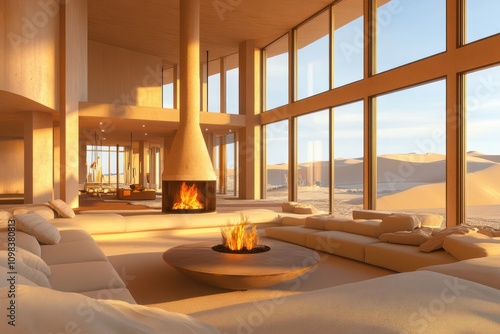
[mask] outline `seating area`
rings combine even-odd
[[[181,328],[190,333],[223,333],[254,329],[259,333],[279,333],[312,331],[318,333],[337,331],[362,332],[369,328],[378,332],[399,331],[403,328],[410,333],[418,333],[424,328],[430,332],[446,327],[448,331],[481,329],[487,332],[499,329],[500,317],[497,306],[500,295],[500,232],[493,229],[461,228],[441,229],[439,217],[434,215],[407,215],[365,210],[353,212],[353,219],[325,214],[297,213],[250,208],[246,211],[196,215],[133,214],[129,215],[90,212],[77,214],[61,200],[39,205],[19,205],[2,209],[0,240],[2,257],[10,260],[16,271],[15,286],[2,281],[2,291],[12,289],[17,295],[16,300],[3,293],[0,297],[1,308],[6,310],[12,300],[19,304],[28,298],[36,302],[30,303],[29,312],[32,322],[17,322],[26,333],[42,327],[48,332],[56,330],[58,325],[47,321],[49,304],[51,316],[58,309],[58,321],[71,321],[88,333],[103,329],[98,326],[109,326],[127,333],[144,326],[152,333],[159,328]],[[169,310],[168,304],[139,305],[127,286],[131,278],[119,268],[115,268],[98,244],[103,241],[112,242],[114,234],[120,240],[133,240],[135,233],[149,237],[150,242],[167,230],[171,239],[185,232],[212,236],[223,226],[242,214],[259,227],[264,241],[269,237],[311,248],[319,252],[321,263],[328,256],[347,258],[363,266],[372,265],[390,270],[361,281],[305,291],[283,288],[307,281],[307,277],[267,289],[256,290],[265,297],[254,302],[243,300],[224,306],[226,301],[185,314]],[[83,304],[104,309],[96,316],[96,321],[86,322],[83,316],[79,318],[67,311]],[[446,317],[437,317],[431,322],[418,313],[419,309],[431,306],[433,312],[435,303],[446,304]],[[377,309],[376,316],[365,317],[370,308]],[[1,269],[6,276],[9,270],[2,261]],[[285,202],[282,207],[287,211],[291,204]],[[354,320],[361,317],[366,320],[361,324]],[[193,280],[193,286],[204,285]],[[382,298],[391,302],[380,304]],[[487,309],[490,316],[481,315]],[[432,231],[423,238],[424,231]]]

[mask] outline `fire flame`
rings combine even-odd
[[[186,182],[182,182],[180,189],[180,202],[174,203],[173,208],[174,210],[191,209],[203,209],[204,205],[198,201],[198,190],[195,183],[191,186],[187,186]]]
[[[257,229],[255,225],[251,226],[250,225],[247,218],[242,215],[240,221],[235,225],[228,224],[227,226],[221,228],[222,240],[222,244],[230,249],[234,251],[238,251],[244,248],[251,250],[257,246],[259,242],[259,235]]]

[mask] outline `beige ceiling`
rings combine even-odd
[[[200,16],[201,20],[201,50],[204,56],[208,50],[210,60],[229,55],[238,51],[238,44],[246,40],[255,40],[258,47],[263,47],[284,34],[299,23],[330,4],[333,0],[201,0]],[[179,0],[89,0],[89,39],[157,56],[162,57],[166,66],[179,63],[179,4]]]
[[[201,45],[202,61],[206,60],[206,50],[211,60],[236,53],[240,43],[246,40],[255,40],[257,47],[263,47],[269,44],[312,15],[331,4],[334,0],[289,0],[285,1],[273,0],[201,0],[200,16],[201,20]],[[179,0],[88,0],[88,38],[95,41],[161,57],[165,67],[179,63],[179,4]],[[3,125],[13,125],[4,127],[10,129],[2,135],[23,138],[23,117],[20,112],[7,114],[6,110],[15,111],[14,105],[22,105],[24,110],[40,110],[50,112],[41,106],[30,106],[26,109],[25,101],[10,101],[13,97],[1,98],[0,109],[3,114]],[[146,124],[150,131],[147,137],[163,136],[171,130],[175,129],[176,124],[171,122],[154,122],[130,121],[117,121],[115,134],[118,141],[122,142],[131,130],[138,133],[143,131],[142,124]],[[94,129],[100,118],[84,116],[80,118],[80,129]],[[232,129],[231,125],[225,126],[216,123],[202,125],[212,131],[228,131]],[[0,96],[5,97],[6,91]]]

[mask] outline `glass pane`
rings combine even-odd
[[[463,0],[466,2],[465,9],[465,42],[467,43],[471,42],[496,34],[500,32],[500,22],[499,18],[500,14],[500,1],[496,0]]]
[[[338,87],[359,80],[363,79],[364,59],[363,53],[364,49],[363,12],[363,0],[348,0],[336,3],[333,8],[334,24],[334,69],[333,73],[334,79],[334,87]]]
[[[226,160],[227,164],[226,185],[226,191],[228,195],[235,195],[236,186],[235,188],[236,181],[236,177],[235,154],[235,138],[234,134],[230,134],[226,136]]]
[[[376,206],[379,210],[437,212],[444,216],[445,212],[446,150],[446,85],[445,80],[441,80],[376,97],[377,141],[377,165],[378,173],[377,178],[378,196]]]
[[[225,58],[226,82],[226,113],[231,114],[239,114],[239,58],[238,54],[234,54]]]
[[[265,88],[266,96],[264,110],[268,110],[287,104],[289,99],[288,76],[289,71],[288,58],[288,34],[287,34],[264,49],[265,73]]]
[[[267,181],[266,194],[266,199],[273,199],[285,201],[288,201],[288,149],[289,151],[288,143],[289,137],[288,124],[288,120],[284,120],[276,123],[269,124],[265,126],[266,140],[266,159],[267,163],[266,168]]]
[[[334,213],[343,216],[351,216],[352,209],[362,209],[363,203],[363,151],[364,143],[363,102],[361,101],[333,108],[334,131]]]
[[[296,30],[297,48],[297,98],[298,100],[324,92],[330,89],[330,45],[329,41],[330,19],[330,11],[327,10],[301,26]]]
[[[163,108],[168,108],[173,109],[174,107],[174,72],[173,68],[169,68],[171,69],[167,69],[163,70]]]
[[[409,0],[377,0],[376,29],[376,72],[378,73],[445,51],[446,47],[446,0],[421,0],[417,1]]]
[[[298,166],[297,175],[298,195],[298,202],[312,204],[320,210],[329,211],[329,182],[330,178],[329,171],[329,163],[330,140],[329,125],[330,114],[329,109],[297,117]]]
[[[220,59],[213,61],[209,62],[208,77],[208,112],[220,112],[220,84],[221,86],[220,79]]]
[[[500,66],[494,67],[470,73],[466,75],[466,135],[467,164],[466,187],[467,223],[492,226],[500,229],[500,140],[497,132],[500,127],[500,115],[498,109],[500,105],[500,90],[498,89],[500,80]]]

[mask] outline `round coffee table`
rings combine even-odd
[[[266,287],[293,280],[316,266],[320,262],[318,253],[310,249],[292,244],[263,238],[261,244],[269,246],[271,249],[267,252],[252,254],[235,254],[223,253],[212,250],[213,246],[220,244],[220,240],[213,240],[181,245],[167,250],[163,255],[164,261],[182,273],[196,280],[218,287],[234,290],[245,290]]]

